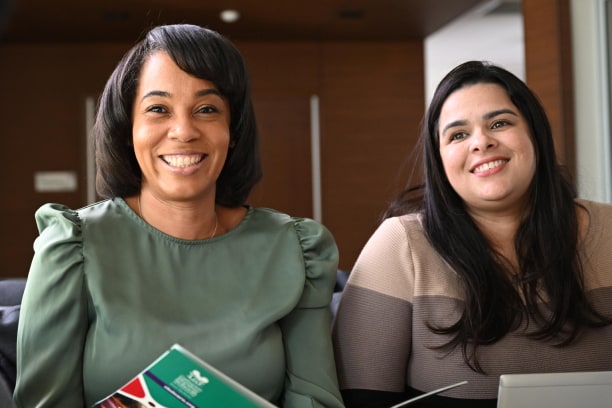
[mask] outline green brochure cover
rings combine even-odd
[[[148,367],[112,395],[97,403],[92,407],[99,408],[192,408],[217,407],[248,408],[276,407],[269,402],[201,360],[180,345],[175,344]]]

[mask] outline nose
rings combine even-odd
[[[485,151],[497,145],[497,140],[485,129],[477,129],[472,133],[470,143],[471,151]]]
[[[196,120],[190,115],[176,115],[168,131],[168,138],[183,142],[188,142],[199,138],[200,134],[198,129],[194,122]]]

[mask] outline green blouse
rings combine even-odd
[[[338,257],[337,246],[327,228],[312,220],[292,217],[272,210],[250,208],[240,225],[226,234],[207,240],[188,241],[173,238],[150,226],[134,213],[121,198],[99,202],[75,211],[58,204],[46,204],[35,213],[40,235],[33,244],[35,252],[24,295],[18,332],[17,381],[14,397],[18,407],[89,407],[128,381],[174,343],[178,343],[263,397],[283,407],[342,407],[331,344],[329,304],[334,286]]]

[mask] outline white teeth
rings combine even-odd
[[[472,171],[476,173],[488,170],[499,166],[506,162],[506,160],[496,160],[491,162],[485,163],[477,167]]]
[[[168,155],[161,158],[168,164],[174,167],[184,168],[199,163],[203,159],[204,155]]]

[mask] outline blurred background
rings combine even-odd
[[[610,123],[609,0],[332,0],[288,1],[210,0],[0,0],[0,137],[5,155],[0,164],[2,195],[0,202],[0,278],[26,277],[33,252],[32,245],[37,233],[33,212],[45,202],[60,202],[75,209],[97,200],[93,185],[93,159],[88,134],[99,94],[119,58],[151,27],[159,24],[191,23],[214,29],[231,39],[244,55],[251,75],[255,108],[260,130],[264,177],[251,196],[250,203],[320,220],[333,232],[341,252],[340,267],[348,271],[396,192],[404,186],[415,164],[410,158],[425,107],[438,81],[454,66],[469,59],[485,59],[505,67],[526,81],[539,95],[552,122],[559,159],[570,168],[577,180],[582,197],[612,202]]]

